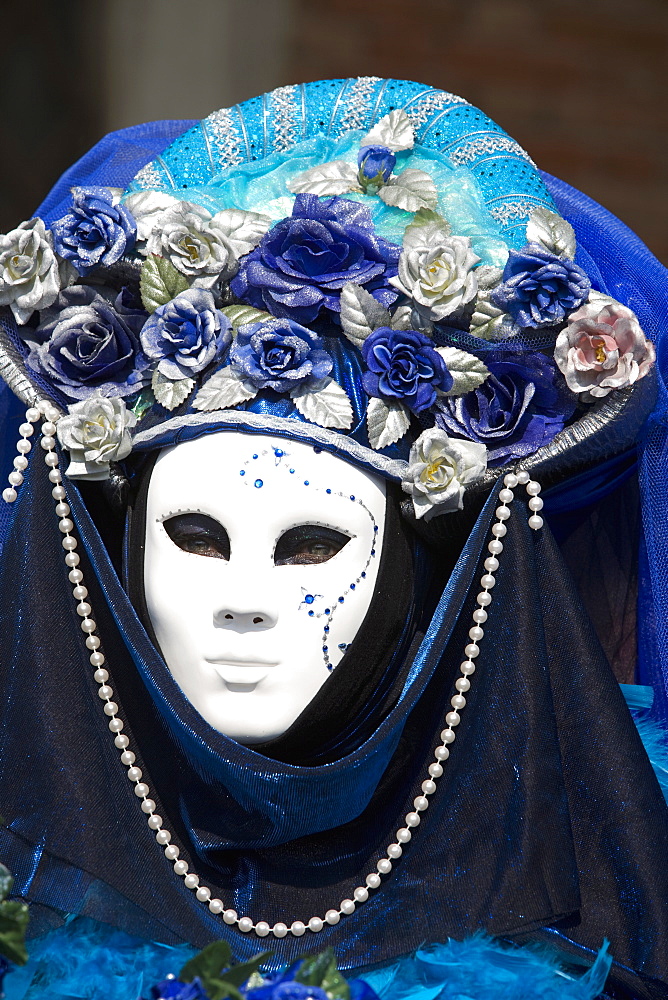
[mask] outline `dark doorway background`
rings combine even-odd
[[[5,231],[30,215],[61,172],[107,131],[152,118],[197,117],[279,85],[326,77],[373,75],[413,79],[459,93],[488,113],[528,150],[538,164],[594,197],[636,230],[658,257],[668,264],[668,127],[668,0],[462,0],[382,0],[186,0],[30,0],[21,6],[3,3],[2,86],[0,93],[0,230]]]

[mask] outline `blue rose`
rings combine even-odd
[[[280,222],[267,232],[257,247],[242,259],[238,273],[231,283],[232,292],[241,300],[278,316],[291,318],[300,323],[309,324],[322,314],[338,321],[341,290],[346,283],[353,282],[366,288],[378,301],[387,306],[394,302],[398,294],[387,282],[396,275],[400,248],[376,235],[368,209],[357,202],[338,197],[323,199],[311,194],[299,194],[295,200],[292,216]]]
[[[559,324],[587,299],[591,287],[589,278],[579,266],[567,259],[562,259],[534,244],[529,244],[520,251],[510,250],[501,283],[491,296],[492,301],[511,316],[520,328],[538,328]]]
[[[225,315],[217,309],[211,291],[199,288],[191,288],[155,310],[141,331],[141,343],[146,356],[153,361],[158,361],[157,370],[167,378],[175,380],[194,376],[220,357],[231,341],[231,324]]]
[[[490,374],[478,388],[462,396],[439,399],[437,406],[436,424],[449,434],[485,444],[488,450],[488,465],[498,465],[531,454],[554,437],[574,411],[575,399],[567,390],[553,360],[540,353],[531,354],[499,350],[484,355]]]
[[[378,145],[369,145],[360,148],[358,156],[358,177],[360,184],[365,190],[372,185],[379,187],[388,180],[396,164],[396,155],[386,147]]]
[[[81,275],[85,275],[99,265],[110,265],[118,261],[125,252],[131,250],[136,240],[136,223],[129,211],[121,204],[113,205],[111,193],[103,188],[76,188],[73,194],[73,204],[71,212],[51,225],[56,252],[63,258],[70,261]]]
[[[195,976],[191,983],[185,983],[174,977],[164,980],[156,986],[151,987],[151,992],[152,1000],[209,1000],[209,996],[204,989],[199,978]]]
[[[230,352],[230,361],[233,368],[240,376],[247,379],[259,389],[270,388],[278,392],[285,392],[297,386],[305,386],[328,376],[334,366],[331,357],[324,349],[320,338],[310,330],[289,319],[277,319],[247,325],[240,328]]]
[[[311,986],[295,981],[295,977],[303,964],[303,960],[298,960],[278,974],[266,980],[262,986],[247,990],[245,994],[246,1000],[310,1000],[327,1000],[327,994],[324,989],[316,986]]]
[[[147,370],[150,361],[141,353],[139,335],[147,314],[135,306],[125,290],[117,294],[103,287],[72,286],[61,293],[53,306],[42,315],[42,323],[31,335],[31,353],[27,361],[30,366],[55,384],[67,397],[83,400],[99,389],[105,396],[127,396],[138,390],[149,378]]]
[[[393,330],[387,327],[379,327],[363,343],[362,352],[368,370],[363,375],[363,385],[369,396],[400,400],[416,414],[432,406],[436,400],[437,390],[447,392],[452,388],[453,379],[444,361],[434,348],[431,340],[423,334],[410,330]]]

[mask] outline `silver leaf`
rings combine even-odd
[[[492,291],[501,281],[503,273],[503,269],[490,265],[482,265],[475,269],[475,275],[477,279],[478,287],[479,291]]]
[[[344,390],[332,379],[325,379],[321,388],[315,391],[306,391],[300,387],[293,390],[290,394],[295,406],[306,419],[313,423],[323,427],[342,429],[348,429],[352,426],[353,414],[351,402]]]
[[[410,426],[410,416],[402,403],[395,401],[388,403],[376,397],[371,397],[367,409],[367,425],[369,441],[372,448],[378,450],[389,446],[402,438]]]
[[[527,242],[537,244],[551,253],[563,258],[574,259],[576,250],[576,237],[572,226],[567,221],[557,214],[542,207],[536,207],[531,213],[526,232]]]
[[[151,386],[156,399],[164,408],[171,411],[183,402],[190,394],[195,384],[194,379],[190,378],[185,378],[173,381],[156,370],[153,374]]]
[[[383,117],[361,141],[360,146],[381,145],[395,152],[413,148],[415,139],[413,126],[406,112],[402,109],[396,109]]]
[[[353,283],[347,283],[343,288],[340,299],[341,311],[341,322],[345,335],[355,346],[360,347],[366,339],[377,327],[390,326],[391,321],[389,311],[368,292],[360,286]]]
[[[273,224],[272,220],[265,215],[233,208],[222,210],[214,215],[212,221],[224,234],[237,257],[245,255],[251,251],[260,241],[264,235]]]
[[[446,364],[454,380],[452,388],[447,392],[441,394],[445,396],[457,396],[462,395],[476,388],[485,381],[489,374],[489,370],[483,362],[473,354],[454,347],[439,347],[435,349]]]
[[[224,307],[220,310],[229,320],[232,326],[235,331],[242,326],[275,319],[269,313],[244,304],[235,304]]]
[[[434,209],[438,201],[437,191],[434,182],[430,176],[423,171],[408,168],[396,177],[392,177],[379,191],[378,195],[387,205],[411,212],[417,212],[420,208]]]
[[[321,196],[326,195],[339,195],[353,191],[359,192],[361,189],[358,182],[356,165],[343,160],[335,160],[312,168],[294,177],[287,188],[293,193],[309,193]]]
[[[227,366],[214,374],[200,389],[195,397],[193,404],[194,409],[205,411],[230,408],[255,397],[257,391],[253,385],[240,378]]]
[[[479,295],[471,318],[469,331],[472,335],[485,340],[495,341],[505,339],[513,335],[514,330],[511,318],[484,295]]]
[[[442,216],[430,209],[421,208],[415,214],[413,219],[404,232],[403,241],[403,250],[423,249],[443,245],[448,239],[451,234],[451,226]]]

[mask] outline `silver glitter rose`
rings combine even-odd
[[[438,428],[430,428],[423,432],[414,443],[411,449],[408,468],[402,482],[402,489],[412,497],[416,517],[462,509],[465,485],[482,477],[487,467],[487,450],[484,444],[449,437],[446,433]]]
[[[109,477],[109,463],[128,457],[132,448],[130,431],[136,424],[136,415],[127,408],[122,398],[116,397],[110,398],[95,394],[80,402],[69,406],[69,413],[58,421],[58,437],[62,447],[70,453],[70,464],[65,474],[72,479],[103,480]]]
[[[69,269],[65,262],[59,260],[53,249],[52,234],[46,230],[42,220],[37,218],[22,223],[7,235],[0,235],[0,305],[10,305],[18,324],[25,324],[30,318],[34,311],[45,308],[54,302]]]

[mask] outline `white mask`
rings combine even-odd
[[[383,480],[313,446],[272,436],[230,432],[213,433],[162,451],[155,464],[148,489],[144,573],[147,610],[168,668],[187,698],[212,727],[244,744],[261,742],[283,734],[312,700],[357,633],[369,607],[376,580],[385,520],[385,486]]]

